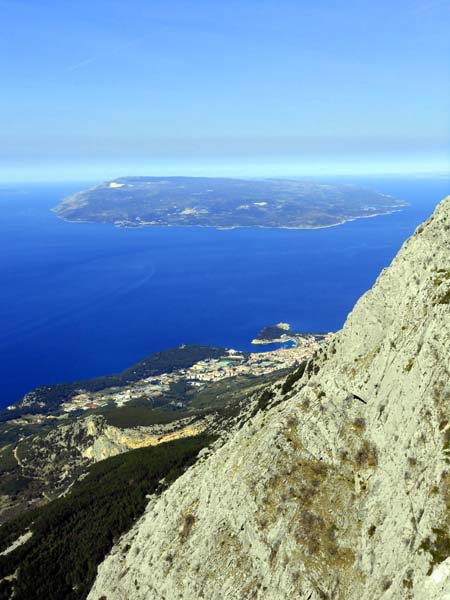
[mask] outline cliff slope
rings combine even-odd
[[[89,599],[184,599],[324,599],[361,600],[387,599],[444,600],[450,595],[450,196],[440,204],[431,218],[406,242],[390,267],[382,272],[373,288],[359,300],[344,326],[286,395],[280,382],[272,387],[273,396],[266,408],[258,410],[221,448],[204,456],[160,497],[150,501],[145,514],[102,563]]]

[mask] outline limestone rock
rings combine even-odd
[[[359,300],[344,326],[286,395],[280,382],[272,387],[273,396],[265,410],[259,410],[219,448],[206,454],[162,495],[151,500],[144,515],[101,564],[89,600],[189,600],[300,599],[361,600],[388,599],[445,600],[450,593],[450,217],[450,196],[404,245],[390,267],[382,272],[373,288]]]

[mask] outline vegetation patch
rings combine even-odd
[[[269,389],[265,389],[259,398],[257,404],[257,410],[265,410],[274,396],[274,392],[273,391]]]
[[[0,473],[13,470],[17,467],[17,462],[14,456],[13,448],[12,444],[3,448],[0,452]]]
[[[376,467],[378,463],[378,459],[376,447],[372,445],[366,440],[364,440],[363,443],[356,453],[355,456],[355,462],[359,468],[371,468]]]
[[[450,304],[450,289],[439,299],[438,304]]]
[[[450,473],[444,472],[438,490],[435,485],[431,492],[434,495],[440,494],[444,505],[444,511],[442,515],[441,520],[437,527],[432,528],[432,535],[425,538],[419,548],[428,553],[431,557],[429,569],[427,574],[431,575],[434,567],[450,557]]]
[[[439,275],[434,281],[434,285],[437,286],[441,285],[444,281],[446,281],[450,279],[450,271],[449,271],[445,269],[440,269],[437,271]]]
[[[413,571],[412,569],[408,569],[403,580],[403,586],[409,590],[413,589]]]
[[[405,370],[408,372],[410,372],[414,364],[415,360],[414,358],[411,358],[408,362],[406,366],[405,365]]]
[[[296,382],[300,380],[303,376],[305,372],[306,368],[308,364],[308,361],[305,361],[300,364],[300,366],[288,376],[283,384],[282,389],[282,394],[285,395],[290,392]]]
[[[182,542],[186,541],[187,539],[190,535],[192,531],[192,529],[196,520],[195,516],[191,513],[186,513],[183,518],[183,522],[181,531],[180,536]]]
[[[357,417],[353,422],[353,426],[356,430],[361,432],[366,430],[366,423],[364,418]]]
[[[156,424],[166,424],[177,421],[185,417],[192,417],[196,413],[183,411],[166,411],[144,407],[130,406],[125,406],[118,408],[108,409],[96,411],[104,416],[108,424],[120,428],[134,428],[140,426],[150,426]]]
[[[188,391],[185,397],[185,401],[190,409],[195,408],[206,408],[216,410],[220,410],[241,404],[245,397],[276,381],[286,373],[287,369],[282,369],[268,374],[255,376],[253,375],[243,375],[225,379],[210,383],[202,388],[193,388]]]
[[[448,530],[439,528],[431,528],[434,535],[433,539],[430,537],[425,538],[422,542],[420,546],[421,549],[431,554],[432,558],[427,575],[431,575],[434,566],[440,564],[450,556],[450,536]]]

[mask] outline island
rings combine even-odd
[[[189,177],[122,177],[81,191],[65,199],[52,209],[61,218],[67,221],[110,223],[120,227],[170,226],[197,226],[230,229],[241,227],[256,227],[302,229],[314,229],[334,226],[353,220],[397,212],[407,204],[388,195],[349,184],[336,185],[299,180],[279,179],[244,179]]]

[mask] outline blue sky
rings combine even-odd
[[[105,179],[127,174],[277,175],[445,171],[449,170],[450,58],[450,12],[447,0],[359,0],[331,1],[247,0],[140,1],[0,0],[0,180]]]

